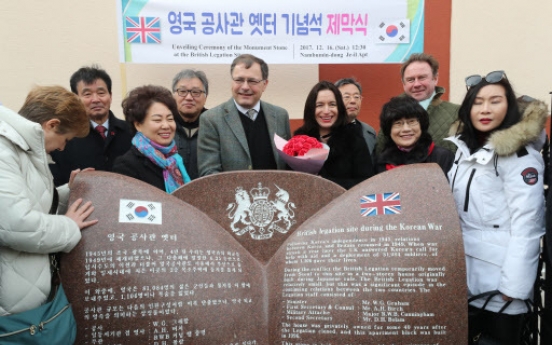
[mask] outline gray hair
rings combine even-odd
[[[354,78],[344,78],[335,82],[335,86],[338,88],[345,85],[351,84],[355,85],[358,89],[361,94],[362,92],[362,88],[359,82]]]
[[[204,87],[205,94],[208,95],[208,81],[206,75],[203,71],[199,70],[189,69],[185,69],[181,71],[173,78],[172,85],[172,91],[175,92],[176,90],[176,86],[180,80],[185,79],[191,79],[195,78],[199,79],[202,83]]]

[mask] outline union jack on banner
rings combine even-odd
[[[360,200],[360,210],[361,216],[375,216],[379,215],[400,214],[401,209],[400,194],[398,193],[382,193],[378,194],[373,194],[362,196]]]
[[[144,17],[128,16],[125,17],[126,27],[126,39],[128,43],[161,43],[161,33],[160,22],[159,17]]]

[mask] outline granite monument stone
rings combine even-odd
[[[92,217],[100,219],[99,223],[83,231],[83,239],[71,253],[62,257],[61,268],[64,287],[73,307],[78,327],[77,344],[238,344],[242,345],[357,344],[463,344],[467,337],[467,318],[464,255],[459,222],[447,182],[440,169],[434,163],[402,167],[373,177],[336,198],[290,232],[267,262],[254,255],[229,231],[203,212],[175,197],[134,179],[105,172],[82,173],[75,182],[72,199],[92,200],[96,208]],[[291,198],[292,186],[255,179],[247,187],[242,180],[235,184],[214,186],[212,199],[219,197],[226,188],[236,191],[240,185],[253,198],[282,189],[290,194],[289,202],[299,203]]]

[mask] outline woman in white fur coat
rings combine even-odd
[[[466,78],[468,91],[459,111],[459,127],[455,130],[456,136],[448,139],[458,146],[453,166],[448,174],[460,219],[464,242],[469,298],[495,289],[499,291],[483,309],[486,298],[478,298],[470,303],[469,337],[470,342],[479,337],[493,338],[497,344],[519,344],[524,313],[529,310],[523,300],[531,298],[536,275],[541,237],[544,233],[544,196],[543,181],[544,165],[540,150],[543,144],[542,136],[547,114],[546,106],[538,101],[529,105],[522,116],[519,111],[514,92],[504,72],[495,70],[484,77],[476,75]]]
[[[59,86],[37,87],[30,92],[19,114],[0,105],[0,309],[0,324],[2,316],[22,312],[38,307],[45,302],[50,292],[52,275],[49,258],[49,253],[68,252],[74,248],[81,238],[80,230],[97,222],[86,220],[93,210],[90,202],[84,203],[79,199],[67,208],[69,189],[67,185],[55,189],[48,165],[48,154],[54,150],[63,150],[67,141],[73,138],[86,136],[89,130],[89,120],[82,103],[76,95]]]

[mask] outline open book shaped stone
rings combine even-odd
[[[337,197],[287,234],[268,261],[251,254],[235,231],[226,229],[195,207],[142,182],[122,176],[103,172],[83,173],[75,182],[72,199],[81,198],[94,202],[95,210],[92,217],[100,220],[98,224],[83,231],[83,239],[73,251],[62,258],[61,266],[64,288],[72,304],[78,327],[77,344],[240,344],[287,345],[310,344],[462,344],[467,337],[467,319],[464,254],[458,219],[447,181],[436,164],[425,164],[402,167],[376,176]],[[253,183],[272,190],[274,181],[266,171],[264,179],[243,177],[205,191],[206,200],[220,198],[225,189],[232,190]],[[277,185],[289,193],[289,200],[294,202],[293,187]],[[218,203],[221,213],[228,212],[226,203]],[[314,198],[304,190],[301,199]],[[251,196],[250,215],[255,212],[251,207],[257,199]],[[276,231],[272,237],[278,242],[280,232]],[[285,172],[292,178],[295,172]]]

